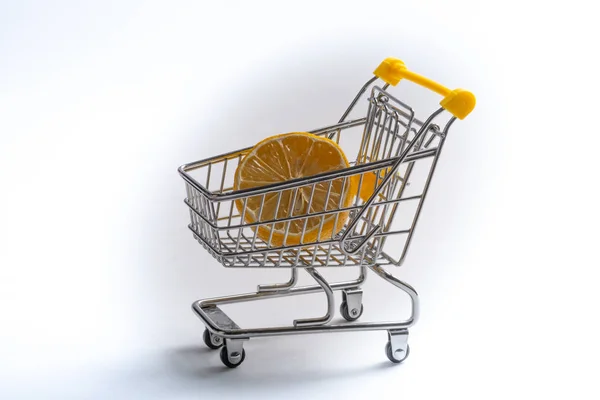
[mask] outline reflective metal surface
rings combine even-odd
[[[310,131],[314,134],[328,137],[338,143],[352,162],[350,168],[244,190],[233,191],[233,177],[240,160],[250,151],[251,147],[183,165],[178,170],[186,185],[185,203],[189,209],[190,221],[188,227],[197,241],[223,266],[233,268],[290,268],[290,278],[287,282],[257,286],[257,292],[194,301],[192,308],[211,334],[211,343],[216,338],[227,344],[221,356],[224,363],[232,368],[245,359],[241,340],[257,337],[295,334],[376,330],[388,331],[387,356],[393,362],[402,362],[408,354],[408,329],[417,322],[419,315],[418,295],[413,287],[395,277],[383,268],[387,265],[401,266],[404,262],[445,140],[455,117],[450,117],[441,125],[437,123],[444,111],[443,107],[436,109],[423,122],[416,118],[414,110],[388,92],[389,85],[375,86],[377,78],[371,78],[359,91],[337,124]],[[325,293],[325,314],[318,317],[291,321],[289,326],[248,329],[240,328],[218,306],[235,303],[313,293]],[[358,195],[350,206],[345,207],[341,200],[331,208],[327,200],[322,210],[309,206],[307,213],[295,215],[293,205],[287,215],[274,219],[262,218],[265,201],[275,201],[278,208],[284,195],[295,201],[300,190],[308,194],[310,206],[318,184],[329,198],[333,182],[341,182],[345,188],[351,178],[357,177],[359,194],[365,174],[374,174],[376,186],[370,197],[362,199]],[[356,321],[363,313],[362,288],[368,270],[407,294],[411,301],[410,318],[401,321],[361,323]],[[322,230],[326,216],[341,217],[343,212],[349,215],[341,231],[332,233],[330,237],[306,240],[307,220],[319,220],[318,233]],[[330,267],[359,267],[359,275],[356,279],[330,283],[316,269]],[[272,238],[260,238],[256,233],[261,226],[274,229],[276,225],[284,230],[284,239],[281,245],[273,243]],[[299,245],[285,245],[292,221],[299,221],[303,226]],[[334,293],[342,290],[343,301],[339,310],[348,323],[332,323],[336,308]],[[297,286],[299,268],[304,269],[318,284],[309,286]],[[358,118],[346,120],[367,92],[366,112]],[[249,223],[245,217],[249,200],[259,205],[256,222]],[[386,246],[393,238],[402,240]]]
[[[413,235],[424,199],[451,120],[442,132],[432,122],[444,109],[436,110],[423,124],[416,120],[412,109],[375,86],[371,93],[366,117],[313,131],[320,136],[338,132],[334,137],[344,149],[360,143],[352,166],[346,169],[235,192],[231,186],[237,164],[250,148],[182,166],[179,171],[186,181],[187,196],[184,203],[190,208],[190,228],[198,242],[225,267],[289,267],[334,266],[366,266],[378,264],[390,264],[401,265]],[[339,203],[334,209],[312,209],[309,213],[294,215],[292,211],[287,216],[275,219],[260,218],[267,196],[279,204],[284,194],[294,199],[301,188],[312,197],[317,183],[330,188],[334,181],[346,185],[351,176],[357,177],[361,190],[364,174],[376,173],[377,188],[370,198],[364,201],[358,197],[348,208]],[[351,215],[341,232],[319,240],[304,240],[304,232],[308,220],[320,219],[320,232],[326,216],[338,217],[348,211]],[[267,241],[259,238],[256,233],[259,227],[283,227],[287,238],[292,221],[299,221],[304,227],[300,245],[274,245],[270,236]],[[410,182],[414,163],[431,158],[429,175],[420,193],[405,195],[405,189]],[[397,208],[412,201],[418,203],[411,222],[402,229],[392,229]],[[394,250],[398,255],[383,252],[387,236],[402,235],[407,238],[403,247]],[[249,199],[260,200],[257,222],[250,223],[245,220],[246,207]],[[349,145],[344,147],[347,129],[354,129],[354,140],[348,135]],[[234,203],[237,199],[242,206],[240,211]]]

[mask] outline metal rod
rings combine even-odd
[[[391,178],[398,168],[410,150],[414,143],[417,143],[426,130],[426,128],[432,120],[444,110],[443,108],[439,108],[438,110],[431,114],[425,123],[411,143],[404,151],[402,155],[397,158],[394,163],[390,172],[384,177],[383,181],[379,187],[364,204],[363,207],[349,224],[347,229],[340,239],[340,246],[343,251],[349,254],[353,254],[361,248],[365,244],[368,239],[361,241],[361,243],[353,249],[348,249],[346,245],[346,241],[349,235],[354,229],[359,220],[374,201],[378,194],[379,190],[381,190]],[[381,228],[377,225],[367,236],[369,238]]]
[[[291,276],[289,280],[284,283],[278,284],[258,285],[257,290],[258,293],[266,292],[270,292],[282,290],[291,288],[297,283],[298,273],[298,268],[291,268]]]
[[[257,292],[241,294],[205,299],[197,302],[200,307],[204,307],[231,304],[249,301],[259,300],[267,298],[275,298],[299,295],[317,293],[324,290],[321,285],[309,285],[292,288],[288,290],[283,290],[264,292]],[[328,285],[333,291],[347,289],[356,288],[357,283],[355,279],[351,281],[338,282]]]
[[[411,315],[406,321],[388,322],[377,322],[342,324],[299,325],[279,327],[271,327],[251,329],[221,328],[209,316],[206,310],[221,304],[229,304],[239,302],[295,295],[321,291],[325,288],[319,285],[298,288],[287,291],[260,294],[256,293],[216,298],[194,302],[191,307],[196,314],[204,323],[209,331],[224,338],[238,338],[243,337],[247,338],[286,335],[291,334],[339,332],[350,331],[366,331],[387,330],[406,329],[412,326],[417,322],[419,315],[419,306],[418,295],[414,288],[391,275],[378,265],[370,268],[386,281],[406,292],[411,299]],[[345,287],[340,283],[328,285],[331,291],[327,296],[332,296],[333,290],[348,289],[353,287]],[[328,313],[333,313],[331,302],[328,308]]]
[[[368,87],[378,79],[378,77],[374,76],[366,82],[358,92],[338,122],[338,123],[342,123],[344,121],[355,106],[358,101],[362,96],[365,92]],[[328,138],[332,140],[336,133],[339,134],[339,129],[337,131],[330,134]]]
[[[293,323],[295,327],[309,326],[322,325],[330,322],[333,317],[335,310],[335,305],[333,293],[333,289],[322,276],[313,267],[305,269],[307,273],[313,277],[326,294],[327,302],[327,310],[326,314],[322,317],[304,319],[294,320]]]
[[[454,117],[449,120],[449,121],[444,129],[444,133],[436,150],[436,157],[433,158],[432,165],[429,172],[423,191],[422,196],[417,206],[417,209],[410,230],[407,240],[403,249],[402,254],[397,263],[394,263],[398,266],[402,265],[406,257],[408,249],[411,243],[412,239],[420,214],[420,212],[424,203],[429,186],[436,169],[437,163],[443,147],[447,133],[450,127],[456,118]]]

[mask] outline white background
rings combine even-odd
[[[598,241],[597,148],[597,20],[584,2],[521,1],[517,2],[296,2],[106,1],[4,1],[0,1],[0,342],[0,399],[61,399],[314,398],[578,398],[597,398],[598,344],[597,245]],[[384,332],[271,338],[247,342],[247,359],[239,369],[225,370],[216,355],[201,344],[202,325],[189,308],[197,298],[254,290],[256,284],[287,279],[284,272],[228,270],[216,263],[192,238],[187,229],[184,186],[175,169],[181,164],[250,145],[273,133],[316,128],[337,121],[350,99],[382,59],[391,56],[402,58],[410,68],[452,87],[465,87],[477,94],[478,106],[470,117],[453,125],[407,263],[395,273],[416,287],[422,299],[422,318],[410,333],[411,355],[403,365],[391,366],[383,351],[386,339]],[[231,308],[237,322],[248,325],[280,323],[323,312],[322,297],[313,296]],[[365,286],[365,320],[395,318],[406,305],[402,298],[373,276]],[[434,109],[438,99],[408,83],[396,89],[399,97],[416,106]]]

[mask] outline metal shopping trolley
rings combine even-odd
[[[257,337],[330,332],[383,330],[388,332],[387,356],[394,363],[401,363],[409,354],[408,329],[416,323],[419,315],[419,300],[414,288],[385,271],[384,266],[403,264],[438,160],[450,128],[457,118],[462,120],[475,108],[475,96],[463,89],[451,90],[407,69],[402,61],[390,57],[381,63],[370,80],[362,87],[337,124],[308,132],[324,136],[338,143],[352,162],[348,168],[244,190],[233,190],[233,178],[237,165],[252,147],[183,165],[178,170],[186,185],[187,196],[184,200],[189,209],[193,237],[223,266],[237,268],[290,268],[291,276],[288,282],[271,285],[259,285],[256,292],[195,301],[191,307],[205,325],[204,342],[210,348],[219,349],[222,362],[229,367],[238,367],[245,359],[244,341]],[[237,325],[219,306],[227,304],[312,293],[323,292],[327,300],[327,312],[323,317],[294,320],[290,326],[244,329]],[[336,182],[346,185],[351,178],[358,182],[359,193],[364,182],[374,182],[374,189],[365,196],[356,196],[352,203],[321,209],[311,209],[300,215],[293,215],[293,206],[287,216],[248,223],[243,216],[249,199],[265,201],[266,197],[295,196],[300,189],[311,194],[318,185],[330,188]],[[411,302],[411,313],[407,321],[356,323],[363,312],[361,287],[369,270],[409,295]],[[291,245],[264,240],[256,232],[261,227],[288,226],[294,221],[323,220],[326,215],[343,215],[348,217],[342,229],[324,238],[319,235],[314,240]],[[389,86],[395,86],[402,78],[411,81],[443,96],[440,107],[423,121],[417,119],[412,108],[389,93]],[[354,280],[330,283],[316,270],[322,267],[357,267],[361,274]],[[335,290],[342,291],[341,316],[349,322],[332,323],[335,310]],[[317,283],[310,286],[297,286],[299,268],[304,269]],[[348,117],[362,98],[366,98],[366,112],[355,118]],[[382,86],[377,85],[378,80],[384,81]]]

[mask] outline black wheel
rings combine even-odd
[[[217,336],[213,336],[211,341],[211,335],[210,333],[206,328],[203,334],[203,340],[207,347],[211,349],[218,349],[223,346],[223,340],[222,338]],[[217,342],[216,344],[213,342]]]
[[[401,359],[397,359],[392,352],[391,344],[388,340],[388,342],[386,346],[386,354],[390,361],[394,363],[400,363],[402,362],[409,356],[410,352],[410,347],[407,343],[407,347],[406,351]]]
[[[340,312],[344,319],[345,319],[350,322],[355,321],[360,318],[363,312],[363,306],[361,303],[360,309],[356,315],[352,315],[350,311],[349,309],[348,311],[348,306],[347,302],[343,301],[340,307]]]
[[[231,363],[228,358],[227,353],[227,348],[228,347],[224,346],[221,348],[220,355],[221,361],[222,361],[224,365],[230,368],[235,368],[242,364],[245,358],[245,351],[246,350],[242,349],[241,359],[236,363]]]

